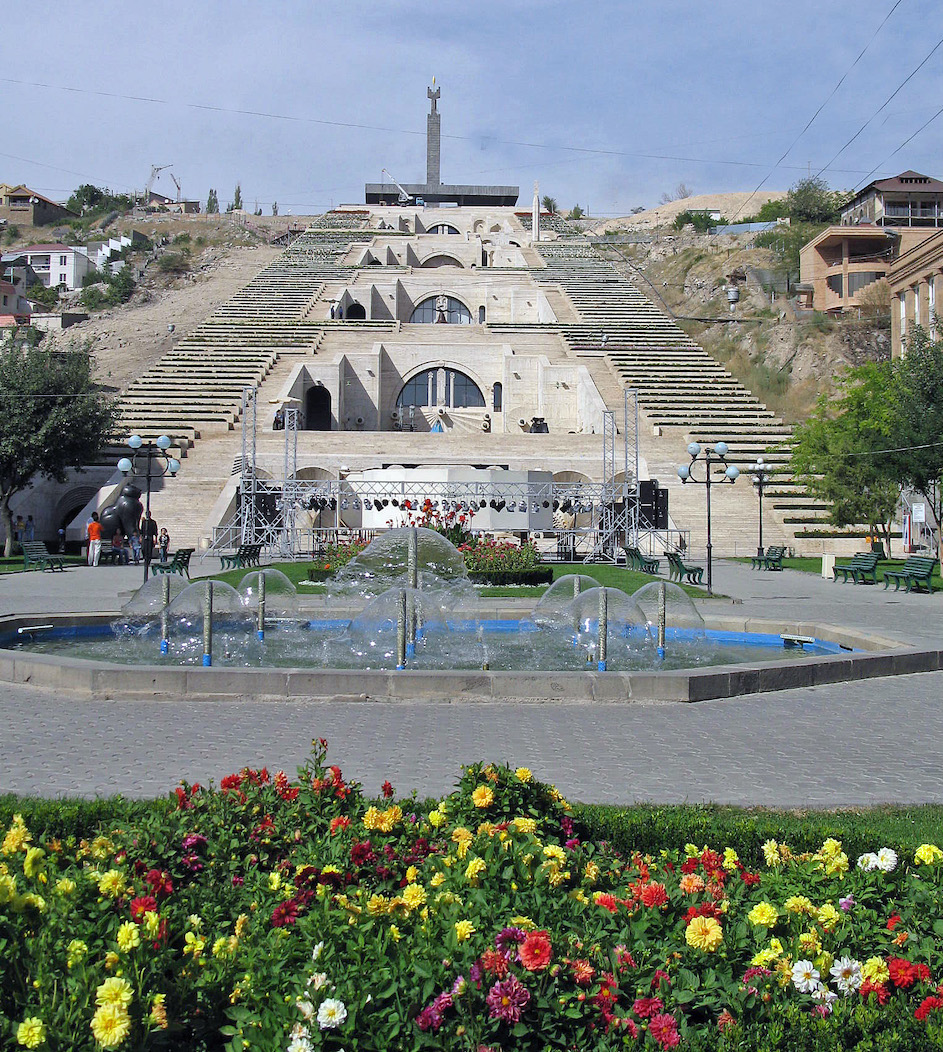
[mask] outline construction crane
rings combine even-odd
[[[171,172],[170,177],[176,186],[177,191],[177,195],[176,199],[177,203],[181,203],[181,196],[182,190],[181,185],[175,174]]]
[[[161,166],[153,165],[151,167],[151,173],[146,185],[144,193],[144,205],[148,203],[151,191],[154,183],[158,175],[161,171],[171,167],[171,164]]]
[[[409,204],[413,199],[411,195],[407,193],[403,186],[398,182],[386,168],[382,168],[381,174],[385,174],[396,187],[399,191],[398,202],[401,205]]]

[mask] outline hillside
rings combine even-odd
[[[670,226],[678,215],[687,210],[718,210],[723,218],[731,222],[743,221],[744,215],[755,214],[765,203],[782,199],[787,195],[782,191],[762,191],[757,193],[739,192],[695,195],[677,200],[625,217],[608,219],[604,222],[596,224],[593,228],[594,233],[603,234],[608,231],[625,230],[651,231],[659,227]]]

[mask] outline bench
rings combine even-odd
[[[839,572],[843,575],[843,583],[847,583],[850,574],[854,584],[865,583],[877,584],[876,569],[880,556],[876,553],[856,553],[850,563],[833,566],[833,583],[837,581]]]
[[[660,560],[656,557],[644,556],[637,547],[625,547],[624,550],[627,566],[631,569],[648,574],[659,574]]]
[[[883,574],[885,590],[892,578],[895,584],[895,591],[899,590],[900,584],[906,582],[906,591],[920,591],[921,584],[925,584],[929,594],[933,591],[931,580],[936,563],[935,558],[923,556],[909,556],[901,570],[885,570]]]
[[[764,554],[758,555],[751,557],[751,569],[782,570],[782,560],[786,551],[785,547],[771,546],[766,549]]]
[[[24,562],[24,570],[36,569],[54,571],[58,569],[64,572],[64,561],[58,556],[52,555],[43,541],[22,541],[21,545]]]
[[[189,565],[190,559],[195,549],[193,548],[182,548],[177,550],[171,560],[164,562],[151,563],[151,570],[156,573],[163,574],[177,573],[182,576],[185,574],[189,579]]]
[[[686,565],[678,554],[665,552],[669,567],[669,579],[680,583],[684,577],[692,584],[701,584],[704,568],[700,566]]]
[[[227,553],[220,556],[222,569],[241,569],[260,565],[260,558],[263,545],[259,544],[243,544],[233,553]]]

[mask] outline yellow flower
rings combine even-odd
[[[63,895],[70,895],[75,891],[76,887],[75,881],[69,878],[62,878],[57,881],[55,887],[58,892]]]
[[[842,846],[841,842],[833,838],[829,838],[824,841],[820,852],[823,857],[828,858],[833,858],[838,856],[841,852]]]
[[[784,904],[784,908],[789,912],[804,914],[811,916],[817,913],[816,909],[810,900],[804,896],[791,896]]]
[[[165,1004],[166,998],[166,994],[158,994],[153,997],[151,1009],[148,1019],[149,1023],[162,1029],[168,1029],[168,1019]]]
[[[757,953],[751,960],[751,966],[758,967],[767,967],[776,960],[777,956],[771,948],[765,948]]]
[[[476,788],[472,794],[472,801],[477,808],[483,809],[491,806],[494,800],[494,794],[492,788],[482,785]]]
[[[130,1031],[131,1026],[130,1019],[126,1011],[120,1005],[108,1003],[100,1006],[93,1015],[90,1026],[97,1042],[105,1049],[117,1048],[124,1040]]]
[[[772,839],[767,841],[763,844],[762,848],[767,866],[772,868],[778,866],[781,862],[780,850],[777,841]]]
[[[225,936],[219,936],[214,942],[212,949],[212,953],[213,957],[224,957],[229,955],[230,939]]]
[[[536,833],[537,823],[535,819],[523,816],[519,816],[514,819],[512,823],[516,831],[528,835],[533,835]]]
[[[120,962],[120,958],[118,954],[113,951],[108,951],[105,956],[104,961],[106,970],[111,971],[115,969]]]
[[[66,961],[68,970],[72,968],[84,958],[88,952],[88,945],[82,940],[74,939],[68,944]]]
[[[416,866],[412,865],[407,868],[406,875],[406,879],[408,883],[412,883],[416,881],[419,872]]]
[[[803,953],[808,955],[812,955],[820,953],[822,949],[821,939],[818,932],[814,929],[799,934],[799,943]]]
[[[396,924],[391,924],[389,929],[390,935],[394,941],[399,942],[402,936]]]
[[[121,977],[109,977],[96,989],[96,1005],[101,1006],[113,1005],[125,1010],[132,1000],[132,988],[129,982]]]
[[[447,820],[447,816],[439,810],[432,810],[428,816],[428,820],[434,829],[437,829],[444,825]]]
[[[840,923],[842,916],[831,903],[825,903],[817,912],[817,919],[827,933],[831,931]]]
[[[543,848],[543,853],[544,857],[554,860],[562,864],[566,859],[565,851],[557,845],[548,845]]]
[[[476,929],[470,921],[466,920],[460,920],[455,923],[454,927],[456,935],[457,941],[461,943],[469,939]]]
[[[599,867],[597,863],[591,860],[586,865],[584,869],[584,878],[588,883],[593,884],[597,881],[600,873]]]
[[[268,881],[269,889],[273,891],[278,891],[282,883],[281,875],[276,871],[274,871],[268,875]]]
[[[926,843],[920,846],[915,853],[915,863],[929,865],[936,863],[943,859],[943,852],[936,845]]]
[[[692,843],[685,843],[684,848],[685,854],[687,858],[698,857],[702,854],[703,849]]]
[[[113,869],[108,871],[99,879],[98,884],[99,892],[106,897],[115,898],[119,897],[125,889],[125,882],[123,874],[117,870]]]
[[[510,925],[518,927],[526,931],[535,930],[537,926],[533,920],[526,916],[520,915],[511,918]]]
[[[243,935],[248,924],[249,919],[248,915],[243,913],[237,918],[234,930],[235,935],[237,939],[242,938]]]
[[[737,852],[731,848],[725,848],[723,855],[723,867],[727,872],[732,872],[736,869],[739,858]]]
[[[371,830],[379,830],[381,821],[381,812],[375,806],[371,806],[365,813],[363,819],[363,823],[366,829]]]
[[[781,957],[784,951],[784,947],[779,939],[773,936],[770,941],[770,949],[774,954],[775,957]]]
[[[466,868],[465,875],[465,879],[474,885],[478,885],[478,879],[480,874],[486,871],[487,867],[485,862],[481,858],[473,857]]]
[[[408,910],[416,909],[421,906],[426,902],[426,892],[423,886],[413,883],[404,888],[401,897]]]
[[[496,831],[496,827],[493,822],[486,821],[481,823],[480,823],[476,831],[478,835],[485,835],[493,837]]]
[[[685,934],[686,942],[693,947],[709,952],[713,952],[723,943],[723,932],[719,923],[712,917],[699,917],[694,918],[687,926]]]
[[[748,914],[748,919],[752,924],[768,928],[772,928],[777,922],[779,915],[778,910],[770,903],[765,901],[758,904],[751,909]]]
[[[388,910],[389,906],[389,901],[383,895],[373,894],[368,901],[367,906],[367,911],[369,915],[376,916],[385,914]]]
[[[14,899],[17,893],[16,888],[16,877],[8,874],[4,874],[0,876],[0,905],[7,903]]]
[[[532,771],[526,767],[518,767],[515,771],[516,778],[521,782],[525,784],[532,782],[533,778]]]
[[[184,954],[192,954],[194,960],[198,959],[201,955],[205,946],[205,940],[188,930],[185,935],[185,945],[183,951]]]
[[[433,887],[438,887],[442,885],[446,879],[445,874],[441,872],[436,872],[433,876],[430,881],[430,885]]]
[[[827,856],[825,862],[825,869],[826,875],[843,875],[848,871],[849,865],[849,861],[847,855],[843,853],[836,854],[838,855]]]
[[[886,961],[880,957],[872,957],[865,961],[861,968],[861,976],[863,980],[869,981],[875,984],[881,984],[889,980],[889,970]]]
[[[158,913],[154,911],[146,911],[143,918],[143,925],[146,933],[150,938],[154,939],[158,937],[160,930],[160,918]]]
[[[8,830],[0,847],[0,853],[6,856],[12,855],[22,849],[30,842],[32,838],[24,822],[21,814],[15,814],[9,830]]]
[[[91,856],[97,860],[101,861],[114,855],[114,844],[108,837],[102,836],[98,836],[93,841],[91,845]]]
[[[127,953],[131,950],[140,946],[141,942],[139,931],[137,926],[134,922],[128,921],[120,924],[117,934],[117,943],[119,948],[122,952]]]
[[[17,1043],[29,1049],[35,1049],[45,1041],[45,1027],[41,1019],[34,1017],[28,1017],[17,1027]]]
[[[24,874],[27,878],[32,879],[43,873],[45,867],[43,861],[46,852],[37,846],[27,848],[26,856],[23,865]]]

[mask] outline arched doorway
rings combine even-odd
[[[304,426],[306,430],[330,431],[332,426],[331,395],[327,388],[317,385],[309,388],[305,395],[305,422]]]
[[[366,314],[365,307],[361,304],[357,302],[352,302],[347,307],[345,314],[346,320],[366,320]]]

